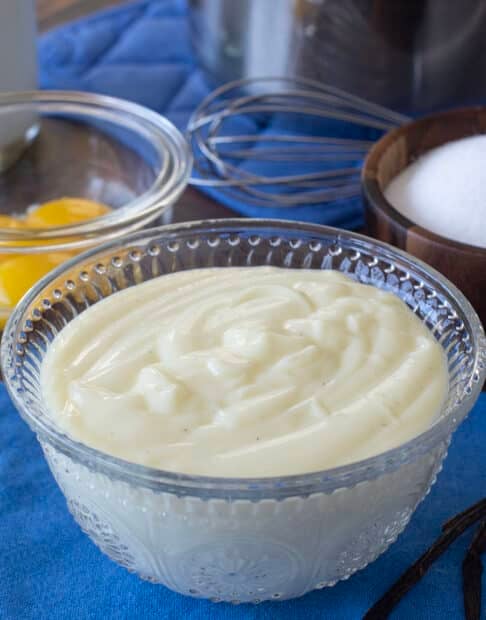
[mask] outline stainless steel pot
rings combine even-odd
[[[486,0],[190,0],[190,19],[194,46],[201,63],[217,81],[226,81],[242,77],[258,77],[300,75],[324,81],[376,102],[407,111],[420,111],[446,105],[486,97]]]

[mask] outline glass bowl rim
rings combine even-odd
[[[187,185],[193,162],[190,148],[182,133],[165,117],[139,104],[119,98],[93,93],[64,90],[35,90],[0,93],[0,110],[30,110],[53,114],[77,114],[84,119],[88,118],[109,122],[130,131],[150,144],[161,157],[161,167],[149,188],[135,199],[105,215],[77,224],[42,229],[28,228],[0,228],[0,235],[2,239],[2,252],[18,251],[20,247],[13,245],[17,242],[40,242],[38,246],[28,246],[20,248],[23,253],[44,252],[92,245],[96,240],[115,238],[121,229],[131,230],[144,225],[155,218],[176,199]]]
[[[155,491],[198,496],[202,498],[222,498],[243,499],[282,498],[319,492],[332,492],[340,488],[352,486],[394,470],[433,449],[440,441],[446,441],[473,406],[486,379],[486,339],[482,324],[470,303],[454,285],[432,267],[407,253],[390,245],[358,233],[310,223],[275,219],[232,218],[228,219],[203,220],[172,224],[139,231],[126,237],[96,247],[73,258],[51,272],[30,289],[18,304],[8,321],[1,344],[0,357],[4,371],[4,380],[11,399],[21,416],[41,439],[75,460],[105,474],[112,475],[128,483],[150,488]],[[333,468],[303,474],[247,478],[229,477],[213,477],[179,473],[132,463],[81,443],[59,430],[54,423],[48,424],[31,415],[14,386],[16,373],[10,374],[8,369],[13,367],[14,347],[21,322],[26,319],[25,313],[32,303],[53,280],[99,255],[116,255],[121,246],[127,247],[140,241],[149,246],[151,239],[164,237],[171,239],[185,233],[228,233],[242,231],[251,232],[269,228],[288,234],[312,234],[339,242],[347,240],[371,252],[380,251],[380,257],[392,259],[398,258],[440,284],[463,310],[475,342],[474,364],[463,392],[455,401],[447,415],[442,415],[430,428],[406,442],[379,454],[359,461]]]

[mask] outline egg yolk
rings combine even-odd
[[[106,214],[111,210],[106,205],[85,199],[71,198],[61,198],[61,199],[48,202],[41,205],[27,215],[24,221],[25,226],[35,228],[45,228],[65,226],[79,223],[83,221],[96,218]]]
[[[44,255],[32,255],[16,256],[13,258],[5,260],[0,264],[0,305],[12,307],[18,302],[26,291],[47,273],[71,257],[69,253],[53,253]]]
[[[22,225],[22,221],[18,219],[11,216],[4,215],[0,215],[0,228],[20,228]]]
[[[67,252],[26,254],[21,254],[22,247],[38,245],[35,241],[18,241],[19,253],[1,253],[1,240],[0,242],[0,330],[4,327],[8,313],[14,307],[29,288],[50,271],[74,255]],[[49,228],[72,225],[107,214],[111,210],[108,206],[85,199],[71,198],[63,198],[45,203],[33,210],[23,219],[5,215],[0,215],[0,228]]]

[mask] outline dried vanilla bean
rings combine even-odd
[[[443,527],[443,532],[422,556],[410,567],[401,576],[381,598],[368,611],[362,620],[385,620],[403,597],[422,577],[436,560],[447,550],[450,545],[470,527],[479,520],[486,518],[486,497],[463,512],[446,522]]]
[[[483,568],[481,559],[481,555],[486,552],[486,519],[484,519],[478,529],[469,548],[462,565],[464,606],[466,620],[480,620],[481,616],[481,605],[482,589],[481,584]]]

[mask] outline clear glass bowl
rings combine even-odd
[[[99,241],[113,235],[150,222],[175,200],[186,185],[192,163],[189,147],[181,134],[167,119],[139,105],[123,100],[95,94],[61,91],[35,91],[23,93],[0,94],[0,150],[16,143],[18,147],[17,156],[0,176],[0,214],[23,214],[33,205],[68,196],[85,198],[104,203],[113,208],[112,213],[78,225],[44,229],[20,229],[0,228],[1,252],[9,252],[8,243],[28,240],[49,243],[48,249],[42,244],[42,250],[86,247],[94,236]]]
[[[169,121],[152,111],[127,101],[94,94],[56,91],[32,91],[34,92],[0,94],[0,217],[6,215],[21,218],[37,205],[64,197],[82,198],[104,203],[112,209],[107,215],[73,225],[44,228],[12,228],[0,223],[0,261],[19,255],[49,253],[72,253],[137,229],[152,221],[173,204],[186,186],[192,163],[189,147],[180,133]],[[2,306],[0,294],[0,319],[10,311],[10,307]]]
[[[161,583],[183,594],[226,601],[241,602],[297,597],[312,589],[330,586],[371,562],[395,540],[435,480],[453,432],[474,404],[486,376],[486,352],[484,332],[473,309],[461,293],[438,273],[399,250],[356,234],[314,225],[258,220],[224,220],[171,226],[142,232],[81,255],[47,276],[25,296],[9,320],[0,352],[7,386],[17,409],[37,435],[53,473],[77,522],[101,549],[114,560],[148,580]],[[48,345],[67,323],[102,298],[165,273],[205,266],[253,266],[265,264],[284,267],[340,270],[363,282],[395,292],[421,318],[447,353],[451,386],[441,416],[430,429],[406,444],[372,458],[332,470],[278,478],[244,479],[210,478],[175,474],[126,462],[80,444],[62,433],[50,419],[41,395],[39,372]]]

